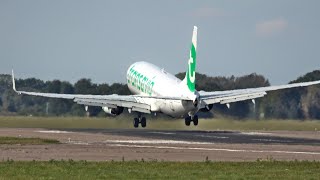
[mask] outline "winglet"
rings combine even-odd
[[[14,72],[12,68],[12,81],[13,89],[16,93],[17,92],[15,84]]]

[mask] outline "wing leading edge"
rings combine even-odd
[[[276,90],[293,88],[298,87],[303,87],[318,84],[320,83],[320,81],[313,81],[309,82],[297,83],[285,85],[274,86],[255,88],[241,89],[235,90],[221,91],[209,92],[201,91],[199,92],[201,101],[202,101],[202,105],[215,104],[215,103],[226,104],[234,102],[242,101],[247,100],[251,100],[262,97],[266,95],[268,91],[272,91]]]

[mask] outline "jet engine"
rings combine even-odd
[[[119,115],[123,112],[124,108],[122,107],[111,108],[104,106],[106,107],[102,107],[103,111],[109,114],[117,116],[115,115]]]
[[[205,106],[206,107],[199,110],[199,111],[204,112],[208,112],[213,108],[213,104],[209,104]]]

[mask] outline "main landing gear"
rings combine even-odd
[[[133,123],[134,127],[137,128],[139,127],[139,124],[141,124],[141,127],[145,128],[146,126],[146,118],[145,117],[141,117],[141,115],[140,115],[136,118],[134,118]]]
[[[185,120],[185,124],[186,126],[190,126],[191,122],[191,120],[196,127],[198,124],[198,116],[196,115],[192,116],[194,117],[190,116],[186,117]]]

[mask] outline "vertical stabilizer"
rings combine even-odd
[[[14,72],[12,68],[12,83],[13,89],[16,93],[17,92],[15,84]]]
[[[190,54],[188,62],[188,68],[186,72],[186,75],[183,81],[184,83],[185,81],[187,85],[189,90],[192,92],[195,92],[195,84],[196,66],[196,58],[197,40],[197,28],[198,27],[194,26],[192,38],[192,42],[190,50]]]

